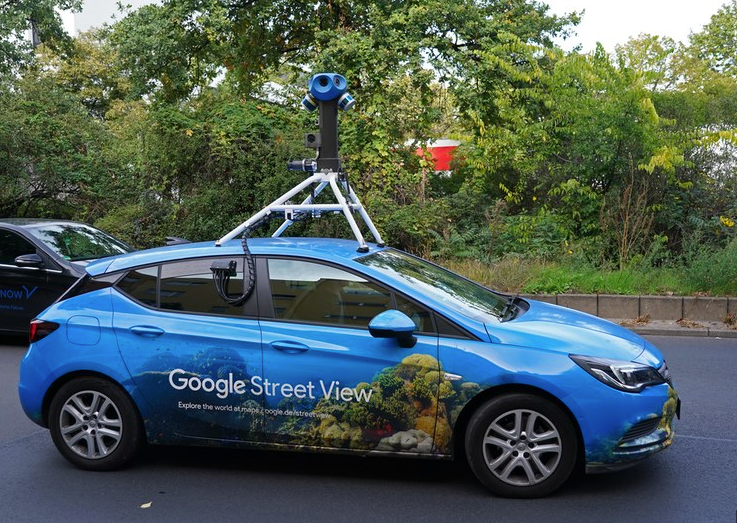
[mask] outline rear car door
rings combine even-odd
[[[261,336],[257,318],[247,315],[251,303],[241,306],[228,305],[216,292],[210,268],[216,257],[173,262],[131,270],[115,285],[121,293],[114,293],[113,302],[115,331],[122,356],[136,386],[149,405],[152,415],[150,421],[176,437],[200,438],[239,441],[257,441],[261,439],[262,406],[261,398],[252,394],[250,388],[252,377],[261,375]],[[237,275],[231,278],[231,292],[241,292],[244,274],[240,269]],[[238,267],[243,268],[243,257],[236,257]]]

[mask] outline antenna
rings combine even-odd
[[[349,183],[339,155],[338,126],[338,108],[348,112],[356,102],[347,91],[347,80],[337,73],[320,73],[313,76],[309,83],[309,91],[302,101],[302,106],[311,112],[319,108],[319,132],[306,133],[305,138],[305,147],[317,149],[317,158],[292,161],[288,163],[289,170],[307,172],[311,175],[245,221],[216,242],[217,247],[244,232],[244,243],[249,232],[269,220],[277,213],[283,214],[284,222],[272,236],[277,238],[295,221],[309,217],[318,218],[323,212],[334,213],[343,213],[359,245],[358,252],[368,252],[368,247],[353,214],[357,212],[380,247],[384,246],[383,240]],[[329,186],[337,203],[329,204],[315,204],[315,199]],[[311,192],[299,203],[291,203],[291,199],[309,188]]]

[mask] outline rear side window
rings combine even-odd
[[[170,311],[231,316],[243,316],[243,306],[234,306],[226,302],[217,292],[211,268],[214,258],[205,258],[167,263],[157,266],[135,269],[130,271],[117,283],[116,287],[130,297],[148,306]],[[237,273],[231,277],[227,291],[231,295],[239,295],[243,292],[244,272],[244,258],[233,258],[237,265]]]
[[[117,285],[119,289],[129,296],[146,305],[153,307],[157,307],[157,284],[158,266],[139,269],[129,271]]]
[[[213,258],[209,258],[172,263],[162,265],[160,291],[160,308],[177,311],[237,316],[242,314],[243,306],[234,306],[228,303],[217,293],[211,269]],[[235,259],[238,268],[236,274],[231,276],[228,290],[228,294],[239,295],[243,292],[243,259]]]

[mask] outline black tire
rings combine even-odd
[[[142,423],[138,412],[132,401],[119,387],[104,379],[92,377],[74,379],[60,388],[52,400],[49,413],[49,427],[52,439],[58,450],[69,462],[82,469],[99,471],[112,470],[125,465],[133,459],[145,440]]]
[[[496,494],[504,497],[531,498],[546,496],[560,487],[569,477],[577,461],[578,441],[576,431],[569,417],[555,404],[539,396],[515,393],[494,398],[480,407],[470,419],[465,438],[465,452],[470,467],[477,478],[483,485]]]

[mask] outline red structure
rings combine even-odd
[[[416,153],[420,156],[424,156],[426,151],[429,151],[434,162],[436,171],[450,171],[450,164],[453,158],[453,154],[455,150],[460,144],[462,142],[455,140],[442,139],[431,142],[425,147],[420,147],[416,149]]]

